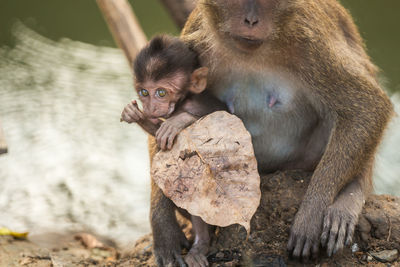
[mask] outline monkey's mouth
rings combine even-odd
[[[258,48],[262,45],[264,41],[263,40],[249,37],[246,37],[234,35],[232,37],[236,44],[237,43],[240,47],[241,48],[247,50],[254,50]]]

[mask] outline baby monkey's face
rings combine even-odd
[[[180,72],[156,81],[151,80],[147,80],[142,83],[136,83],[136,89],[143,106],[143,112],[148,119],[155,123],[160,122],[158,118],[163,118],[167,119],[174,111],[177,103],[185,97],[188,90],[187,88],[190,84],[190,75]]]
[[[204,67],[197,69],[192,73],[178,72],[156,81],[148,79],[143,82],[136,82],[135,85],[136,89],[143,106],[143,113],[150,121],[156,124],[162,122],[158,119],[161,118],[168,119],[174,111],[178,103],[184,99],[189,91],[196,94],[200,93],[205,89],[207,77],[208,69]]]

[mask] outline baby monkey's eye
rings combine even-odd
[[[146,90],[144,89],[142,89],[139,91],[139,95],[145,97],[147,97],[149,94],[150,93]]]
[[[162,88],[158,89],[157,88],[156,94],[158,97],[162,97],[166,96],[167,93],[165,89],[160,89]]]

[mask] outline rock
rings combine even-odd
[[[384,263],[396,261],[395,260],[398,258],[399,254],[398,250],[396,249],[392,250],[385,250],[378,252],[370,252],[370,255],[376,259],[377,260]]]
[[[153,179],[165,194],[169,198],[179,207],[186,209],[189,213],[200,217],[209,224],[225,227],[234,224],[240,224],[244,226],[249,234],[250,220],[259,205],[261,196],[260,187],[260,179],[250,135],[239,118],[226,112],[222,111],[213,113],[201,119],[181,132],[177,139],[171,151],[160,151],[154,156],[151,170]]]

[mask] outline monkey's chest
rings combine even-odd
[[[241,118],[252,137],[255,153],[258,161],[264,169],[277,169],[288,162],[296,160],[300,155],[309,141],[309,138],[318,121],[318,116],[307,99],[305,93],[292,82],[273,76],[234,75],[225,80],[220,80],[213,89],[217,97],[222,101],[226,103],[232,113]]]

